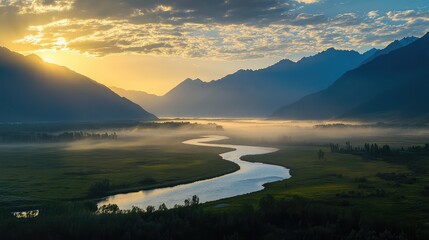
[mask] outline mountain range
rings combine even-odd
[[[271,114],[272,118],[301,119],[345,119],[386,120],[428,121],[429,99],[425,96],[429,86],[429,33],[419,39],[410,37],[393,42],[383,49],[372,49],[362,54],[355,51],[338,50],[331,48],[312,56],[303,58],[299,61],[283,60],[267,68],[256,70],[240,70],[221,79],[205,82],[198,79],[186,79],[162,97],[138,91],[130,91],[117,88],[111,89],[67,68],[45,62],[36,55],[25,56],[0,47],[0,122],[96,121],[143,120],[156,120],[156,116],[146,111],[142,107],[163,116],[192,117],[265,117]]]
[[[121,97],[105,86],[67,68],[44,62],[41,58],[35,55],[24,56],[1,47],[0,48],[0,122],[50,122],[65,121],[69,122],[96,121],[139,120],[156,120],[156,116],[146,111],[138,105],[125,98]]]
[[[313,93],[328,87],[336,80],[348,71],[358,67],[369,59],[382,55],[413,42],[415,38],[410,37],[392,43],[383,50],[372,49],[362,54],[355,51],[338,50],[330,48],[313,56],[303,58],[296,62],[286,59],[266,68],[258,70],[241,70],[217,80],[204,82],[199,79],[186,79],[162,97],[137,91],[129,91],[117,88],[111,88],[120,95],[124,96],[160,116],[195,117],[267,117],[280,107],[298,100],[308,94]]]
[[[407,45],[377,56],[359,67],[346,73],[326,89],[304,97],[296,102],[282,107],[273,114],[273,118],[302,119],[353,119],[373,121],[404,121],[418,123],[428,122],[429,118],[429,69],[429,33],[419,39],[412,41]]]

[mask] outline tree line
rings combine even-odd
[[[45,132],[22,132],[0,133],[0,142],[5,142],[9,143],[18,142],[28,142],[32,143],[47,142],[63,142],[85,140],[113,140],[118,138],[116,132],[110,133],[104,132],[106,133],[95,133],[79,131],[75,131],[71,132],[63,132],[58,134],[54,134]]]
[[[362,146],[354,146],[349,142],[347,142],[342,146],[338,144],[331,143],[329,146],[332,153],[337,153],[360,154],[364,154],[377,157],[387,156],[395,154],[408,153],[429,153],[429,144],[427,143],[422,146],[414,146],[400,147],[393,150],[388,144],[380,145],[376,143],[366,143]]]
[[[289,199],[277,199],[268,195],[260,199],[258,206],[244,205],[240,208],[236,208],[232,210],[220,209],[215,211],[199,204],[191,199],[188,207],[177,207],[168,211],[161,206],[157,212],[152,208],[145,210],[136,208],[126,211],[119,210],[115,204],[97,208],[94,202],[57,203],[42,207],[37,218],[19,219],[0,211],[0,239],[54,239],[171,239],[304,239],[429,239],[429,230],[427,226],[409,223],[400,219],[387,219],[383,216],[370,218],[351,208],[341,208],[334,205],[328,205],[296,197]]]

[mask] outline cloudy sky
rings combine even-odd
[[[412,35],[421,36],[429,30],[429,0],[423,0],[155,0],[0,0],[0,45],[25,54],[36,53],[47,61],[66,66],[109,86],[117,86],[128,89],[136,89],[158,94],[163,94],[185,78],[189,77],[210,80],[216,79],[242,68],[258,69],[269,65],[283,58],[297,60],[303,56],[307,56],[331,47],[364,51],[374,47],[383,47],[391,41]]]

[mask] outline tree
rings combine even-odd
[[[388,155],[391,154],[391,149],[389,145],[383,145],[383,148],[382,146],[381,150],[384,155]]]
[[[144,213],[144,209],[140,208],[136,206],[132,206],[132,208],[130,212],[133,213]]]
[[[150,205],[148,207],[147,205],[146,212],[151,213],[155,211],[155,207]]]
[[[365,152],[369,153],[370,151],[370,144],[369,143],[365,143],[364,149],[365,147]]]
[[[192,201],[188,198],[189,199],[185,199],[184,202],[185,207],[186,207],[190,206],[191,202]]]
[[[198,205],[199,203],[199,197],[196,195],[195,194],[192,198],[191,205]]]
[[[160,211],[164,211],[168,210],[168,209],[165,203],[163,203],[159,206],[158,210]]]
[[[352,147],[350,142],[348,140],[346,143],[346,149],[349,153],[352,149]]]
[[[119,207],[117,206],[119,205],[113,204],[107,204],[109,205],[104,205],[98,208],[97,213],[102,214],[112,214],[119,213],[120,211]]]
[[[331,143],[330,146],[331,151],[332,153],[339,152],[340,149],[339,144],[335,144]]]
[[[319,148],[318,155],[318,159],[320,160],[324,160],[325,159],[325,155],[324,151],[323,151],[320,149]]]

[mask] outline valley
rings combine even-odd
[[[429,7],[427,0],[400,1],[396,0],[359,1],[321,0],[217,0],[206,1],[61,0],[0,0],[0,240],[44,239],[49,240],[132,240],[137,239],[176,240],[266,240],[428,240],[429,236]]]

